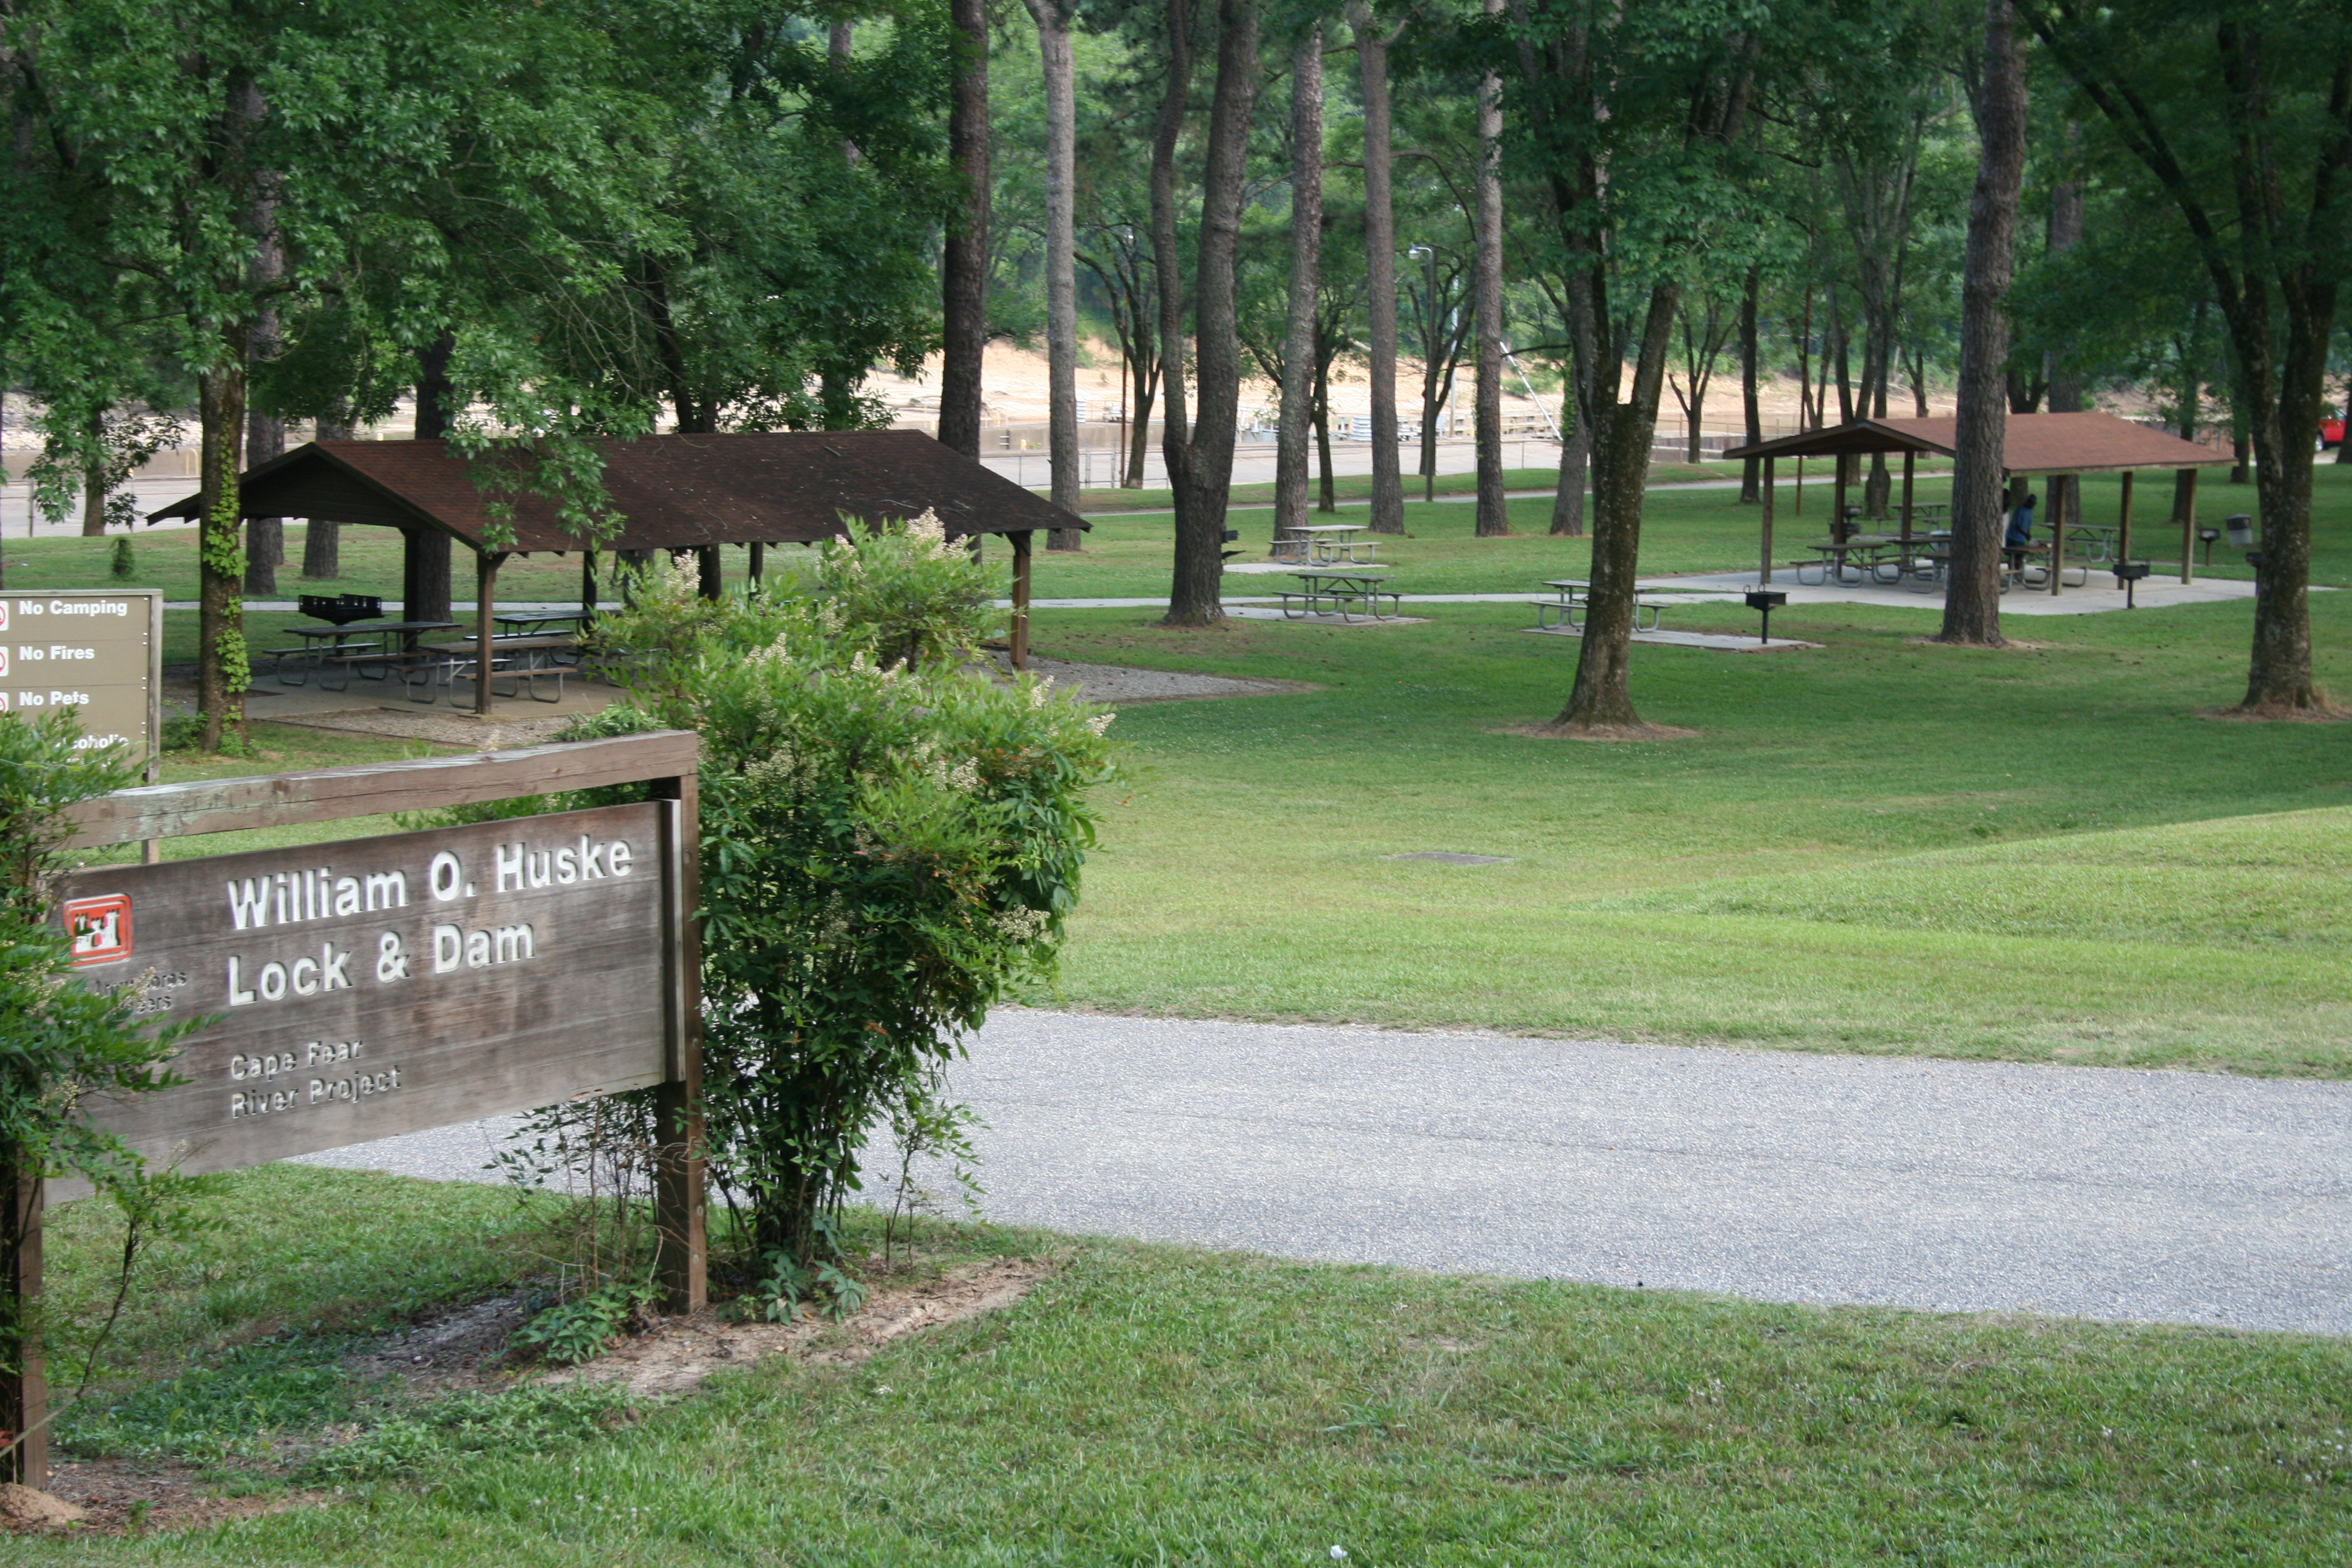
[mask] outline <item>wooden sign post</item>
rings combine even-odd
[[[141,1013],[216,1018],[183,1043],[169,1069],[185,1081],[163,1091],[86,1098],[86,1114],[159,1166],[192,1174],[236,1168],[590,1096],[656,1087],[662,1132],[656,1164],[657,1277],[672,1310],[693,1311],[705,1303],[697,909],[696,737],[664,732],[510,752],[125,790],[84,806],[75,844],[89,845],[409,811],[650,780],[654,801],[226,856],[94,868],[67,878],[58,907],[83,983],[132,994]],[[37,1344],[26,1346],[19,1405],[25,1412],[16,1474],[38,1487],[47,1475]],[[23,1195],[30,1274],[17,1289],[37,1292],[40,1192]],[[49,1195],[80,1196],[79,1183]]]

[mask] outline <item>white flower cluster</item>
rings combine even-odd
[[[1105,733],[1116,717],[1116,712],[1103,712],[1086,721],[1087,728],[1097,737]]]
[[[1010,940],[1020,942],[1034,942],[1046,931],[1049,918],[1045,911],[1025,909],[998,911],[992,918],[992,922],[1000,933]]]
[[[962,547],[949,541],[944,525],[933,510],[928,510],[908,521],[906,532],[910,542],[924,548],[934,559],[950,559],[962,553]]]

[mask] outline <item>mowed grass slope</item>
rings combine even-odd
[[[2352,975],[2341,915],[2352,790],[2352,725],[2242,724],[2197,716],[2242,696],[2252,607],[2246,604],[2009,621],[2036,648],[1989,653],[1928,646],[1933,607],[1790,606],[1774,630],[1827,645],[1816,651],[1750,657],[1649,645],[1634,653],[1634,698],[1647,718],[1701,731],[1697,739],[1602,746],[1501,732],[1555,714],[1567,694],[1578,645],[1526,634],[1519,606],[1428,605],[1428,626],[1347,630],[1239,621],[1208,633],[1157,628],[1149,611],[1041,613],[1036,645],[1044,655],[1314,681],[1314,694],[1130,708],[1115,731],[1135,747],[1138,780],[1112,803],[1069,948],[1063,997],[1084,1007],[1779,1046],[2339,1076],[2352,1070]],[[2352,477],[2323,469],[2317,580],[2352,578]],[[2314,595],[2315,647],[2323,681],[2352,694],[2352,593]],[[1689,559],[1753,526],[1753,510],[1660,528]],[[1672,611],[1675,626],[1753,631],[1752,614],[1734,605]],[[1509,865],[1469,868],[1383,858],[1425,849],[1508,856]]]
[[[901,1341],[856,1367],[779,1360],[719,1377],[690,1400],[646,1403],[635,1424],[558,1447],[493,1449],[273,1515],[186,1532],[105,1541],[0,1540],[0,1563],[344,1564],[504,1568],[568,1565],[1299,1564],[1394,1565],[1826,1563],[2074,1564],[2335,1563],[2352,1522],[2352,1460],[2344,1445],[2352,1349],[2333,1339],[1747,1303],[1685,1294],[1297,1264],[1171,1247],[927,1227],[934,1258],[1048,1251],[1058,1269],[1018,1305]],[[268,1453],[251,1427],[302,1440],[305,1421],[368,1419],[302,1340],[366,1327],[409,1293],[352,1272],[352,1263],[462,1289],[446,1254],[472,1247],[488,1276],[517,1261],[493,1197],[354,1173],[257,1171],[233,1179],[220,1238],[163,1258],[157,1292],[135,1307],[140,1343],[174,1325],[200,1364],[209,1344],[268,1327],[276,1344],[185,1387],[219,1452]],[[235,1294],[204,1283],[205,1264],[293,1276],[314,1252],[321,1282]],[[61,1226],[58,1264],[100,1273],[111,1230],[100,1224]],[[151,1438],[172,1416],[152,1400],[126,1408],[124,1435]],[[363,1250],[342,1230],[313,1239],[322,1214],[368,1222]],[[218,1314],[212,1336],[187,1311],[200,1303]],[[856,1215],[852,1242],[872,1241],[872,1216]]]

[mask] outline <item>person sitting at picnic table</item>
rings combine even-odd
[[[2037,498],[2029,493],[2021,504],[2010,514],[2003,544],[2009,547],[2021,547],[2030,543],[2033,523],[2033,514]]]

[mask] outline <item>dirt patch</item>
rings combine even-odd
[[[745,1367],[771,1356],[799,1352],[810,1365],[855,1365],[898,1339],[1013,1305],[1056,1267],[1051,1259],[1001,1259],[953,1268],[928,1281],[875,1294],[858,1312],[839,1323],[807,1318],[787,1323],[731,1322],[713,1311],[671,1320],[586,1365],[546,1374],[540,1382],[624,1385],[634,1397],[688,1393],[715,1373]]]
[[[343,1363],[346,1370],[360,1377],[395,1383],[402,1395],[415,1397],[504,1385],[510,1380],[497,1370],[512,1333],[529,1319],[530,1301],[526,1293],[515,1292],[475,1303],[393,1335]]]
[[[2334,723],[2352,719],[2352,710],[2322,697],[2318,709],[2296,709],[2281,705],[2248,706],[2196,710],[2195,716],[2202,719],[2229,722]]]
[[[266,1496],[218,1496],[205,1490],[194,1468],[172,1463],[94,1459],[64,1461],[54,1466],[49,1494],[75,1507],[85,1516],[82,1522],[64,1526],[74,1533],[120,1534],[143,1530],[184,1530],[288,1510],[327,1500],[322,1493],[275,1493]],[[59,1526],[21,1523],[8,1514],[9,1527],[22,1531],[58,1530]]]
[[[1699,738],[1703,731],[1676,726],[1645,723],[1628,725],[1572,725],[1547,723],[1509,726],[1488,731],[1540,738],[1613,742],[1690,739]]]
[[[436,713],[427,710],[414,713],[353,709],[275,716],[257,712],[251,716],[282,725],[424,741],[488,752],[548,743],[576,714],[511,718],[507,715],[517,703],[502,700],[498,716],[487,721],[447,710]]]
[[[1030,674],[1053,680],[1057,689],[1073,690],[1084,700],[1123,706],[1142,702],[1243,697],[1307,692],[1322,689],[1308,683],[1277,679],[1238,678],[1075,662],[1032,657],[1029,662]]]
[[[898,1339],[1013,1305],[1059,1266],[1059,1258],[1016,1258],[961,1265],[928,1278],[878,1286],[861,1310],[839,1321],[805,1318],[788,1323],[731,1322],[719,1309],[665,1321],[585,1366],[522,1373],[540,1384],[621,1385],[633,1398],[690,1394],[712,1374],[787,1353],[815,1366],[856,1365]],[[101,1458],[62,1461],[54,1467],[49,1494],[23,1489],[20,1508],[0,1494],[0,1524],[19,1531],[113,1534],[193,1528],[324,1503],[322,1491],[225,1497],[209,1492],[195,1468],[175,1463]],[[459,1308],[384,1339],[344,1362],[346,1370],[377,1384],[377,1398],[404,1403],[455,1393],[492,1392],[516,1385],[516,1368],[503,1358],[511,1335],[528,1318],[530,1296],[517,1291]],[[258,1464],[247,1473],[265,1485],[286,1472]],[[49,1510],[44,1497],[84,1516],[77,1521]]]
[[[2022,652],[2027,653],[2046,651],[2054,645],[2006,637],[2000,645],[1948,642],[1937,637],[1911,637],[1904,639],[1906,645],[1937,648],[2001,652]]]

